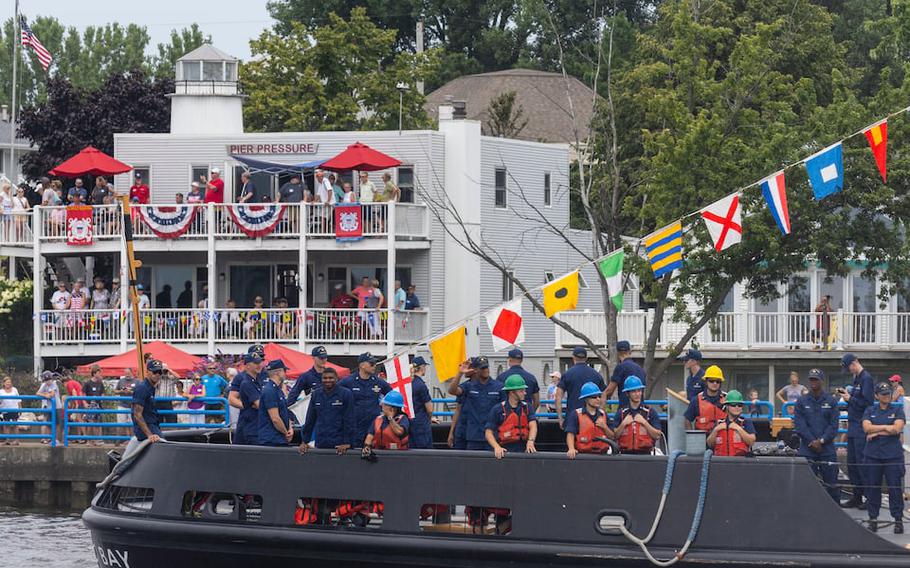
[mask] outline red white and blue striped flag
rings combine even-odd
[[[20,17],[21,43],[23,47],[30,47],[37,57],[44,70],[47,71],[53,59],[53,57],[31,30],[27,23],[25,17]]]

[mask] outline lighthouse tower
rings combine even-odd
[[[171,134],[237,134],[243,132],[242,98],[238,85],[238,60],[208,44],[204,44],[177,60],[175,90],[171,96]]]

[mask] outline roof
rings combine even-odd
[[[446,102],[446,96],[466,102],[467,119],[482,121],[484,133],[488,134],[488,108],[492,99],[510,91],[516,91],[516,106],[523,108],[523,116],[529,120],[526,126],[515,138],[533,141],[575,143],[572,111],[576,116],[579,129],[586,129],[593,115],[592,100],[594,93],[591,89],[574,77],[565,78],[562,74],[529,69],[511,69],[502,71],[458,77],[428,95],[425,107],[430,117],[438,120],[438,107]],[[570,108],[567,87],[572,103]]]
[[[184,55],[177,60],[178,62],[183,61],[236,61],[238,59],[214,47],[210,44],[206,43],[196,49]]]

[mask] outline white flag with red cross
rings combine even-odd
[[[705,222],[713,242],[715,250],[719,252],[741,242],[743,230],[742,225],[742,209],[739,193],[734,193],[702,209],[700,213]]]
[[[405,354],[396,357],[389,361],[385,364],[386,370],[387,381],[391,388],[398,391],[402,396],[404,400],[404,411],[411,420],[415,417],[412,387],[412,379],[410,369],[409,355]]]
[[[521,306],[522,298],[520,297],[503,304],[485,314],[485,318],[490,329],[494,351],[499,351],[523,343],[525,338]]]

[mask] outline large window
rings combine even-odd
[[[142,176],[142,182],[152,189],[152,181],[150,175],[150,166],[134,166],[133,171],[133,176],[138,173]],[[130,186],[135,181],[135,177],[132,178]]]
[[[398,186],[401,192],[400,202],[407,203],[412,203],[415,201],[414,196],[414,171],[412,166],[403,167],[398,167]]]
[[[208,179],[210,174],[210,169],[208,165],[191,165],[191,176],[190,183],[186,185],[189,187],[193,182],[197,182],[201,183],[200,179],[204,177],[204,178]],[[204,194],[206,187],[201,188],[203,194]]]
[[[230,267],[230,298],[234,300],[238,308],[252,307],[254,298],[260,295],[265,301],[266,308],[269,304],[270,306],[273,274],[272,267],[267,265],[236,265]]]
[[[874,278],[868,278],[855,273],[852,277],[852,289],[853,287],[852,301],[853,311],[865,313],[874,313],[876,309],[875,282]]]
[[[832,310],[844,309],[844,281],[842,277],[838,276],[834,276],[828,281],[824,272],[818,272],[818,286],[820,298],[829,295],[831,296],[830,306]]]
[[[219,61],[207,61],[203,63],[203,81],[224,81],[224,71],[223,62]]]
[[[503,168],[497,168],[495,171],[495,207],[504,208],[507,206],[506,188],[506,170]]]
[[[199,81],[201,77],[201,71],[200,62],[196,61],[186,62],[181,63],[183,71],[183,80],[188,81]]]
[[[551,198],[552,200],[551,191],[551,174],[548,172],[544,172],[544,186],[543,191],[544,201],[544,205],[548,207],[552,205]]]
[[[788,282],[787,308],[789,312],[808,312],[812,310],[810,295],[809,283],[805,277],[792,276]]]
[[[275,189],[273,186],[274,178],[273,174],[262,172],[251,172],[250,180],[256,188],[259,195],[267,195],[271,197],[270,201],[274,201]],[[234,166],[234,202],[238,201],[242,190],[243,184],[241,180],[242,173],[248,170],[241,166]]]

